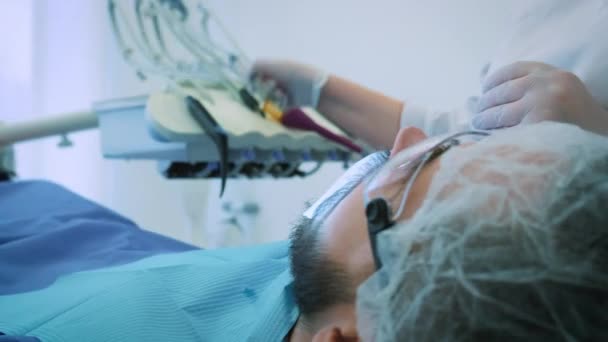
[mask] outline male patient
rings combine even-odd
[[[254,247],[213,250],[197,250],[153,256],[122,265],[81,272],[67,271],[24,291],[1,289],[5,296],[0,296],[0,332],[14,336],[32,336],[44,341],[154,341],[209,341],[354,340],[358,339],[356,300],[357,288],[376,271],[375,254],[391,269],[403,269],[395,266],[404,256],[393,245],[392,254],[379,251],[384,245],[380,243],[373,254],[366,221],[364,193],[368,187],[363,178],[379,168],[390,167],[389,153],[379,152],[355,164],[340,180],[338,188],[311,208],[294,230],[290,249],[287,241]],[[526,227],[525,233],[532,232],[553,217],[531,214],[556,195],[565,194],[574,202],[580,195],[587,198],[581,205],[590,206],[593,217],[585,214],[581,234],[590,233],[599,246],[605,246],[605,239],[599,238],[608,225],[605,213],[597,210],[608,197],[608,140],[572,125],[543,123],[498,132],[481,140],[454,138],[451,142],[460,141],[426,159],[415,174],[406,173],[407,190],[400,182],[388,183],[387,191],[399,199],[406,197],[405,207],[394,221],[402,222],[386,229],[407,234],[410,219],[454,217],[449,210],[433,211],[433,203],[448,198],[453,210],[466,217],[480,217],[489,222],[496,220],[508,228],[513,221]],[[544,336],[590,337],[589,331],[562,331],[569,326],[560,320],[590,317],[604,322],[605,318],[586,314],[570,300],[573,317],[560,316],[561,311],[550,312],[552,327],[544,316],[522,318],[515,313],[508,329],[521,324],[548,331]],[[71,244],[69,238],[51,247],[55,256],[89,243],[85,257],[92,261],[137,248],[127,234],[115,240],[116,251],[95,250],[95,243],[85,239]],[[13,231],[13,240],[0,244],[0,253],[15,246],[27,249],[28,263],[42,265],[40,269],[53,268],[52,257],[37,257],[38,250],[31,241],[47,233],[39,224],[39,232],[20,235]],[[407,157],[426,143],[426,136],[414,127],[400,130],[390,155],[390,159]],[[596,275],[584,284],[596,289],[593,295],[598,303],[605,303],[606,294],[597,278],[604,282],[605,268],[596,268],[590,256],[577,249],[580,260],[590,260],[581,278]],[[61,214],[45,213],[49,224],[75,226],[86,230],[88,219],[92,225],[101,222],[76,213],[67,214],[57,209]],[[4,272],[2,284],[27,279],[28,275],[20,275],[21,260],[1,258],[2,269],[12,266],[12,278]],[[20,219],[3,210],[1,230],[17,222],[27,231],[29,225],[37,225],[37,218]],[[580,291],[580,280],[559,278],[555,285],[564,293]],[[105,211],[104,216],[112,222],[109,229],[132,224]],[[579,218],[580,214],[575,206],[551,214]],[[403,247],[405,255],[429,248],[422,243]],[[85,202],[91,212],[94,205],[58,189],[58,197],[70,196],[72,202]],[[410,279],[392,277],[392,289],[407,285]],[[524,204],[503,213],[503,205],[514,199]],[[482,208],[476,205],[469,206],[466,201],[473,198],[488,204]],[[464,230],[455,229],[446,233],[457,241]],[[571,265],[569,258],[549,269],[564,265],[563,275]],[[446,275],[455,277],[460,269],[447,266]],[[3,193],[18,188],[17,184],[2,184]],[[359,325],[370,331],[369,322],[360,318]],[[373,326],[384,327],[386,318],[377,320]],[[413,286],[425,287],[417,283],[425,277],[412,278]],[[586,176],[583,186],[571,181]],[[579,247],[561,240],[563,248]],[[362,313],[374,311],[361,303]],[[596,254],[593,245],[586,246],[589,253]],[[481,253],[469,257],[482,259],[487,256]],[[401,307],[387,312],[395,313],[408,308]],[[366,336],[399,336],[372,333]],[[28,201],[40,200],[32,193]],[[505,251],[512,253],[520,251],[514,247]],[[384,282],[376,275],[369,280]],[[453,194],[463,194],[463,198],[454,198]],[[553,296],[538,298],[553,301]],[[507,298],[518,293],[508,291]],[[19,205],[27,203],[21,197]],[[506,194],[495,198],[495,193]],[[501,279],[495,285],[500,289]]]
[[[608,149],[606,138],[589,132],[608,133],[608,111],[594,100],[578,78],[545,65],[527,62],[512,64],[489,78],[491,84],[509,83],[513,75],[529,74],[533,87],[523,87],[514,98],[526,99],[524,123],[546,120],[566,121],[570,124],[543,123],[501,131],[477,141],[469,136],[454,136],[439,145],[414,126],[397,129],[401,105],[390,102],[393,114],[384,118],[369,114],[361,123],[361,137],[382,147],[394,141],[390,153],[375,153],[353,166],[321,200],[306,212],[294,230],[292,240],[246,248],[202,250],[141,230],[130,221],[52,184],[36,182],[0,183],[0,341],[11,336],[32,336],[43,341],[205,341],[356,340],[359,326],[370,339],[399,339],[403,336],[424,340],[409,323],[425,320],[441,302],[432,290],[443,276],[458,279],[474,298],[495,301],[466,280],[463,260],[491,260],[497,254],[469,253],[469,248],[460,248],[460,259],[446,261],[445,273],[437,275],[432,262],[423,261],[417,274],[400,262],[428,250],[452,250],[449,244],[426,244],[416,233],[438,230],[456,241],[470,234],[460,226],[452,227],[440,219],[455,218],[451,223],[466,222],[463,218],[481,218],[509,230],[516,223],[526,229],[514,230],[513,235],[530,234],[557,216],[565,221],[589,219],[579,231],[594,237],[607,227],[606,216],[600,209],[581,215],[577,207],[564,207],[543,216],[543,204],[560,197],[593,209],[605,202],[608,176],[605,163]],[[544,340],[589,338],[590,329],[572,329],[562,321],[577,322],[586,317],[605,323],[605,319],[580,311],[576,299],[567,301],[573,316],[562,316],[563,309],[533,313],[512,311],[507,329],[527,325],[529,331],[544,331]],[[573,275],[560,268],[571,266],[570,259],[560,256],[557,262],[534,268],[532,273],[555,272],[568,276],[548,278],[563,293],[580,293],[581,281],[564,281],[606,274],[591,261]],[[458,324],[448,330],[443,323],[428,324],[423,332],[446,331],[447,337],[459,338],[458,329],[477,331],[465,336],[495,336],[497,326],[486,327],[455,320]],[[526,263],[505,266],[503,276],[491,275],[504,299],[527,292],[504,287],[505,281],[518,282],[511,270]],[[455,316],[481,320],[479,301],[469,301],[470,306],[449,305]],[[504,98],[489,90],[479,101],[487,106],[499,106]],[[592,258],[582,252],[596,253],[594,245],[603,246],[604,240],[599,238],[575,254],[582,260]],[[369,302],[396,304],[386,314]],[[385,237],[392,235],[405,244],[388,248]],[[507,253],[518,254],[527,246],[513,244]],[[606,294],[601,291],[589,296],[604,304]],[[330,77],[325,94],[341,82]],[[593,288],[608,288],[593,278],[587,285]],[[544,295],[534,299],[546,304],[556,297]],[[539,256],[556,254],[553,248],[540,249]],[[542,288],[543,282],[531,282],[523,288]],[[592,185],[575,183],[571,179],[590,179]],[[361,297],[357,297],[357,288],[368,279]],[[435,311],[436,322],[450,320]],[[398,296],[403,293],[412,296],[413,303]],[[504,206],[514,200],[527,205]],[[373,293],[391,295],[374,300]],[[376,217],[368,225],[366,213]],[[438,221],[416,226],[425,219]],[[418,292],[434,295],[416,298]],[[409,312],[417,307],[421,317]],[[528,243],[539,247],[538,238]],[[499,312],[488,309],[483,315]],[[465,293],[455,286],[454,293]]]

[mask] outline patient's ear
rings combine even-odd
[[[423,140],[427,138],[426,134],[418,128],[411,126],[400,129],[395,139],[393,147],[391,151],[391,157],[392,157],[401,151],[409,147],[414,145]]]
[[[345,329],[342,327],[332,325],[324,328],[317,332],[313,337],[312,342],[354,342],[359,341],[355,328],[349,328]]]

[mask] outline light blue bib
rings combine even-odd
[[[253,247],[195,251],[155,256],[122,266],[77,273],[62,277],[50,286],[42,290],[8,296],[0,296],[0,331],[10,335],[25,335],[37,337],[43,341],[271,341],[283,340],[297,320],[298,312],[291,293],[292,278],[289,267],[287,241]]]

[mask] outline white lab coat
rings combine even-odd
[[[494,59],[482,68],[481,81],[503,66],[519,61],[538,61],[575,73],[584,83],[595,99],[608,109],[608,0],[541,0],[522,15],[513,34],[498,51]],[[418,105],[407,100],[401,119],[401,127],[413,126],[423,129],[428,136],[471,128],[470,123],[472,117],[475,113],[476,97],[472,96],[462,107],[451,111],[441,111]]]

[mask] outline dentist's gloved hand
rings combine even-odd
[[[307,106],[316,108],[318,104],[320,95],[323,87],[327,81],[328,77],[327,73],[311,66],[290,61],[268,60],[259,60],[255,62],[251,71],[251,77],[261,77],[264,79],[271,79],[277,82],[278,87],[286,93],[289,107],[298,107]]]
[[[487,77],[483,85],[483,95],[479,98],[478,107],[478,113],[473,119],[473,127],[479,129],[492,129],[512,126],[522,123],[532,123],[546,120],[557,121],[575,124],[585,129],[604,134],[608,133],[608,111],[601,106],[592,96],[586,87],[576,75],[543,63],[533,62],[516,62],[500,69]]]

